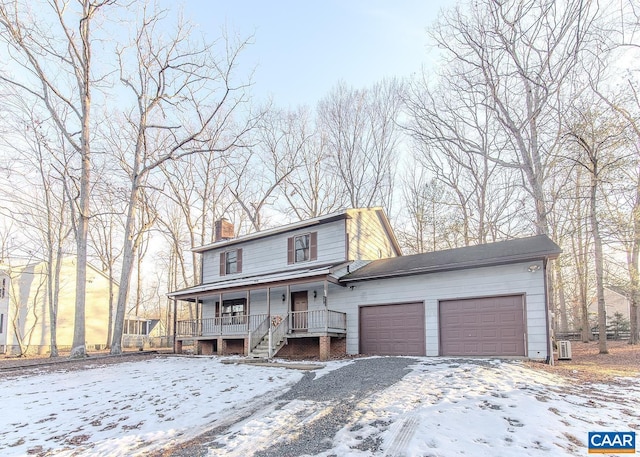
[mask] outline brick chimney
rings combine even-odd
[[[223,218],[216,221],[214,225],[215,233],[215,242],[226,240],[234,238],[234,225],[226,219]]]

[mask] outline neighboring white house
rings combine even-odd
[[[7,320],[9,312],[10,288],[10,278],[8,265],[0,264],[0,353],[5,353],[7,342],[7,328],[8,330]]]
[[[169,293],[170,298],[196,303],[197,318],[178,321],[175,327],[176,350],[180,352],[183,342],[195,341],[197,353],[242,354],[259,356],[316,357],[323,359],[340,354],[526,357],[545,361],[550,355],[549,318],[545,276],[548,260],[558,257],[561,249],[545,235],[403,257],[386,215],[380,208],[348,210],[236,238],[219,237],[214,243],[193,250],[203,256],[200,285]],[[232,233],[227,223],[218,224],[218,234]]]
[[[608,325],[616,313],[620,313],[625,319],[630,320],[630,301],[628,292],[624,288],[616,286],[606,286],[604,289],[605,306],[607,322]],[[594,316],[594,320],[597,320],[598,309],[597,298],[594,297],[588,307],[590,316]]]
[[[47,296],[47,262],[37,261],[33,262],[14,263],[10,268],[4,269],[8,284],[5,293],[8,299],[5,310],[4,337],[3,352],[14,354],[36,353],[44,354],[49,352],[51,341],[51,322]],[[98,269],[89,264],[87,273],[85,321],[87,350],[102,349],[107,341],[109,306],[109,278]],[[57,346],[61,350],[68,349],[72,346],[75,315],[75,257],[65,257],[61,263],[59,299],[56,323]],[[117,284],[110,289],[117,296]],[[1,302],[0,307],[4,306],[5,302]]]

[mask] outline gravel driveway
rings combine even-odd
[[[361,359],[318,378],[314,372],[309,372],[287,392],[262,407],[248,416],[238,418],[236,424],[216,428],[189,442],[181,444],[176,448],[167,450],[157,455],[184,457],[208,455],[210,449],[219,449],[221,455],[252,455],[256,457],[281,457],[317,454],[332,448],[334,435],[348,423],[357,403],[368,396],[385,389],[400,380],[410,371],[407,367],[415,363],[416,359],[395,357]],[[247,446],[237,448],[230,452],[224,450],[224,442],[233,442],[234,437],[239,434],[237,424],[253,420],[260,423],[263,416],[274,415],[292,405],[296,405],[296,416],[299,420],[288,422],[285,427],[279,429],[279,435],[292,438],[278,441],[277,436],[261,440],[259,436]],[[378,442],[363,443],[363,450],[377,450]]]

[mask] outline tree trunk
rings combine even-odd
[[[90,215],[91,156],[90,151],[90,119],[91,97],[90,87],[91,53],[89,38],[90,34],[90,22],[94,7],[88,0],[83,1],[83,18],[80,22],[80,36],[82,43],[82,62],[80,80],[82,121],[81,130],[81,170],[79,204],[77,229],[76,233],[77,241],[76,285],[75,298],[74,332],[70,358],[86,357],[85,316],[85,303],[86,293],[88,226]]]
[[[583,233],[581,228],[579,228],[573,244],[573,251],[575,257],[577,280],[579,291],[578,295],[581,321],[581,342],[586,343],[592,340],[592,336],[588,314],[587,285],[587,274],[586,252],[586,240],[583,239]]]
[[[636,345],[640,343],[640,316],[638,312],[638,308],[640,304],[640,275],[638,263],[640,259],[640,176],[636,188],[635,200],[632,212],[633,222],[633,239],[628,267],[630,279],[630,333],[629,344]]]
[[[598,308],[599,346],[599,354],[608,354],[607,345],[606,311],[604,295],[604,285],[603,262],[602,241],[599,229],[599,223],[597,217],[597,196],[598,174],[597,164],[594,157],[593,169],[591,177],[590,210],[590,214],[591,228],[594,240],[594,257],[596,277],[596,287]]]
[[[136,243],[134,243],[135,215],[138,202],[139,188],[137,178],[133,179],[130,197],[128,204],[128,212],[127,216],[124,236],[123,259],[117,302],[111,349],[110,353],[114,355],[118,355],[122,353],[122,341],[124,322],[129,292],[129,288],[136,250]]]
[[[111,347],[111,341],[113,325],[113,305],[114,301],[113,282],[113,266],[110,262],[108,268],[109,285],[108,290],[109,288],[108,316],[107,339],[106,346],[109,350]]]
[[[559,261],[556,261],[554,266],[555,270],[555,276],[557,287],[558,292],[559,312],[559,331],[565,333],[569,330],[568,324],[568,320],[566,302],[564,291],[562,286],[563,282],[562,271],[561,266]]]

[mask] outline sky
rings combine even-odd
[[[145,455],[192,438],[214,427],[229,428],[208,438],[209,456],[248,457],[271,446],[295,438],[302,424],[312,424],[334,410],[337,401],[274,400],[303,377],[302,371],[248,364],[224,365],[219,357],[171,357],[106,365],[97,360],[92,368],[82,371],[33,372],[19,377],[4,375],[0,380],[4,414],[0,415],[0,454],[4,457],[32,455],[81,456]],[[363,457],[372,455],[497,456],[586,456],[589,431],[632,431],[638,427],[637,405],[640,401],[640,382],[637,378],[618,378],[618,384],[579,384],[541,370],[535,370],[513,361],[434,358],[414,358],[404,379],[387,388],[360,399],[347,423],[332,437],[330,449],[317,456]],[[316,379],[355,361],[351,360],[329,361],[316,375]],[[367,451],[367,443],[377,443],[378,452]]]
[[[420,70],[423,63],[428,62],[427,26],[435,20],[441,8],[454,6],[455,0],[402,0],[398,1],[366,0],[284,1],[234,0],[185,0],[184,15],[214,37],[218,36],[222,27],[226,27],[229,32],[245,38],[253,35],[253,42],[242,57],[248,73],[254,67],[254,95],[262,100],[271,97],[277,106],[284,108],[306,105],[312,107],[340,81],[357,88],[368,87],[386,77],[404,77]]]

